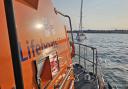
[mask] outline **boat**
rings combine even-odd
[[[61,13],[55,9],[53,5],[51,0],[0,0],[0,22],[1,20],[0,27],[0,64],[0,89],[86,89],[111,89],[113,88],[108,88],[102,76],[98,70],[98,62],[97,49],[93,47],[87,46],[83,44],[77,43],[74,42],[72,33],[71,32],[72,38],[72,42],[69,41],[68,35],[67,31],[68,29],[64,23],[59,19],[59,15],[61,15],[68,18],[71,29],[72,32],[72,28],[70,16]],[[90,48],[93,52],[92,61],[87,59],[84,54],[84,58],[81,53],[81,46],[85,49],[83,53],[85,53],[86,48]],[[86,69],[87,65],[92,68],[94,69],[91,71]],[[77,63],[73,60],[77,55],[78,56]],[[79,49],[78,55],[75,50],[76,48]],[[88,65],[90,63],[93,65],[91,66]],[[80,63],[84,63],[84,67],[82,64]]]
[[[80,13],[80,21],[79,28],[79,32],[77,33],[76,40],[80,42],[81,41],[85,40],[86,39],[86,35],[84,33],[82,29],[82,24],[83,12],[82,13],[83,7],[83,0],[81,0],[81,4]]]
[[[86,36],[83,32],[82,32],[78,32],[76,36],[76,40],[79,42],[83,41],[88,38]]]

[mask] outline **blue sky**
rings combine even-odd
[[[83,12],[83,29],[125,29],[123,30],[128,29],[128,0],[82,0],[84,1]],[[53,3],[56,8],[60,11],[71,16],[73,25],[73,29],[78,29],[80,12],[80,4],[81,0],[53,0]]]

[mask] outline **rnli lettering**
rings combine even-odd
[[[49,42],[44,44],[40,39],[40,43],[38,43],[36,44],[34,40],[31,40],[30,43],[27,39],[26,43],[27,47],[26,46],[27,50],[27,56],[25,56],[23,55],[23,51],[20,45],[19,44],[20,48],[20,57],[21,61],[25,61],[32,58],[33,57],[37,56],[35,55],[40,55],[42,50],[43,50],[49,47],[53,47],[57,46],[57,42],[55,41]]]

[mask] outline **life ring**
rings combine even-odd
[[[74,42],[70,42],[70,47],[71,53],[71,57],[74,57],[75,55],[75,49]]]

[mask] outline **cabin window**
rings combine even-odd
[[[47,86],[56,74],[58,73],[59,69],[59,64],[58,57],[56,52],[52,52],[54,53],[50,53],[47,57],[43,58],[39,58],[36,64],[37,66],[37,74],[38,84],[42,87],[44,88],[47,87]]]
[[[53,53],[49,55],[50,63],[52,75],[53,78],[58,72],[59,70],[59,62],[57,52],[53,52]]]

